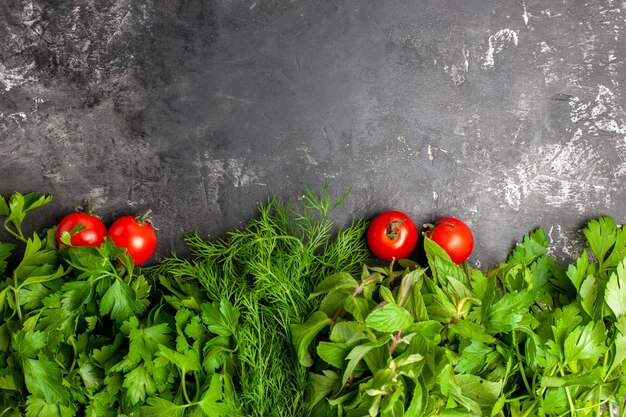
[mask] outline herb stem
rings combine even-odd
[[[526,376],[525,372],[524,359],[521,354],[517,338],[517,332],[513,330],[512,334],[513,338],[513,343],[515,350],[517,356],[520,363],[520,374],[522,378],[523,382],[528,393],[532,393],[533,392]]]
[[[75,367],[77,360],[78,355],[77,350],[77,348],[73,337],[70,337],[68,340],[71,345],[73,349],[73,358],[72,363],[68,372],[71,372]]]
[[[401,339],[402,335],[402,330],[399,330],[392,340],[392,343],[389,349],[389,352],[390,356],[392,355],[396,347],[399,340]]]
[[[15,305],[15,311],[17,314],[20,321],[22,320],[22,314],[20,302],[19,290],[18,279],[16,274],[14,272],[13,277],[13,284],[15,284],[11,287],[14,293]]]
[[[194,375],[196,388],[194,396],[194,402],[195,402],[199,399],[200,391],[199,373],[198,372],[194,372]]]
[[[537,405],[537,402],[532,402],[530,407],[529,408],[521,417],[528,417],[534,410]]]
[[[8,221],[5,221],[4,225],[6,230],[13,236],[17,239],[24,243],[27,243],[27,239],[24,236],[20,228],[16,226],[16,230],[14,230],[9,226]]]
[[[565,390],[570,408],[571,413],[571,417],[575,417],[577,415],[576,411],[577,411],[573,401],[569,387],[565,387]],[[564,378],[565,373],[562,367],[559,372]]]
[[[188,394],[186,386],[186,382],[185,377],[186,377],[186,373],[181,370],[180,375],[181,373],[181,382],[183,394],[185,399],[188,404],[192,404],[192,402],[189,397]]]

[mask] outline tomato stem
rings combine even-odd
[[[91,201],[87,199],[83,201],[82,205],[76,207],[75,210],[77,212],[82,213],[100,218],[95,213],[96,206]]]
[[[406,220],[407,219],[398,220],[394,219],[390,221],[389,221],[385,235],[391,239],[391,240],[395,240],[400,234],[400,232],[399,228]]]
[[[150,217],[149,217],[152,211],[151,209],[148,209],[145,213],[141,215],[136,217],[137,224],[138,223],[142,225],[147,223],[148,224],[152,224],[152,221]]]

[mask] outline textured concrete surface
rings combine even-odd
[[[475,231],[477,245],[471,261],[486,268],[505,258],[515,241],[539,225],[546,229],[561,259],[578,255],[581,226],[590,218],[609,213],[621,224],[626,218],[626,68],[626,0],[456,0],[340,0],[336,1],[242,0],[4,0],[0,4],[0,193],[38,191],[54,194],[54,201],[34,225],[50,225],[86,198],[96,204],[104,220],[151,208],[160,231],[159,257],[183,249],[182,236],[196,230],[205,236],[219,237],[229,228],[243,225],[255,212],[256,204],[272,193],[295,199],[304,185],[317,189],[327,180],[335,196],[352,186],[352,193],[336,217],[339,223],[348,222],[352,215],[369,217],[384,209],[403,209],[419,224],[452,214],[466,220]]]

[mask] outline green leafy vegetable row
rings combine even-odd
[[[447,252],[425,236],[426,266],[405,259],[385,266],[366,266],[371,260],[364,237],[368,224],[361,219],[337,232],[330,216],[346,195],[334,202],[325,188],[318,194],[307,191],[298,203],[269,199],[245,228],[231,231],[223,240],[208,241],[195,234],[186,238],[190,254],[187,258],[172,256],[149,268],[137,268],[124,249],[118,248],[108,237],[100,247],[57,247],[54,227],[26,236],[23,226],[27,213],[50,202],[50,197],[33,193],[0,198],[0,214],[11,241],[0,243],[0,417],[119,416],[295,416],[300,417],[403,416],[625,416],[626,377],[626,231],[607,216],[591,221],[583,231],[589,247],[571,265],[561,266],[548,253],[548,242],[541,228],[529,234],[497,269],[483,271],[453,262]]]
[[[626,375],[626,229],[618,228],[610,217],[603,217],[589,223],[584,230],[591,252],[584,251],[575,264],[562,268],[547,254],[548,242],[542,229],[531,233],[497,269],[484,272],[454,263],[442,248],[429,239],[424,239],[428,269],[409,261],[400,261],[401,268],[365,268],[360,276],[337,273],[326,278],[312,293],[311,297],[322,297],[319,309],[303,323],[292,325],[293,339],[302,365],[310,368],[309,405],[312,416],[606,416],[625,415]]]

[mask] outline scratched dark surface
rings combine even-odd
[[[157,259],[175,250],[184,253],[182,237],[197,230],[202,236],[219,237],[231,228],[241,226],[255,214],[257,204],[273,193],[285,198],[297,198],[304,185],[317,190],[327,181],[335,197],[351,187],[352,193],[334,217],[340,225],[357,216],[369,217],[390,207],[408,212],[419,225],[442,215],[458,215],[473,228],[477,243],[471,262],[488,268],[503,260],[514,243],[536,227],[543,226],[561,260],[578,255],[581,226],[590,218],[607,213],[623,224],[626,218],[626,68],[626,1],[483,0],[354,0],[350,1],[240,0],[191,1],[124,0],[72,1],[3,0],[0,4],[0,193],[37,191],[53,194],[54,199],[30,227],[47,226],[87,198],[108,223],[120,214],[138,214],[150,208],[160,236]]]

